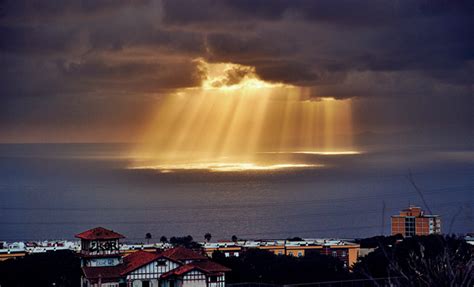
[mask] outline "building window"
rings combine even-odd
[[[303,255],[301,251],[298,252],[298,257],[302,257]]]
[[[150,287],[150,281],[142,281],[142,287]]]
[[[337,257],[337,251],[332,251],[332,255],[333,257]]]
[[[406,236],[414,236],[415,234],[415,218],[413,217],[406,217],[405,220],[405,230]]]
[[[166,260],[158,260],[157,262],[157,266],[166,266]]]
[[[347,252],[346,251],[342,251],[342,252],[341,256],[344,257],[348,256],[347,255]]]
[[[217,281],[218,277],[216,276],[210,276],[209,278],[209,282],[217,282],[218,280]]]

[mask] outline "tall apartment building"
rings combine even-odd
[[[409,208],[402,210],[399,215],[393,215],[391,218],[391,235],[401,234],[404,236],[427,235],[432,234],[441,234],[441,218],[437,215],[428,215],[419,207],[413,206],[409,206]]]

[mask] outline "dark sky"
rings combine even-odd
[[[244,0],[240,1],[216,0],[183,1],[121,0],[30,0],[0,0],[0,142],[109,141],[134,141],[133,133],[147,122],[162,96],[178,88],[199,86],[201,78],[195,59],[202,58],[209,62],[230,62],[254,66],[258,75],[264,80],[310,87],[314,97],[354,98],[354,122],[358,132],[416,132],[422,130],[442,134],[446,131],[455,131],[465,137],[473,133],[474,1],[440,0],[368,0],[360,1]]]

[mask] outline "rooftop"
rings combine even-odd
[[[226,272],[230,271],[232,270],[219,264],[211,261],[197,261],[179,267],[166,273],[162,275],[162,278],[165,278],[173,276],[179,276],[193,270],[199,270],[204,273],[209,274],[215,273]]]
[[[164,252],[160,254],[171,259],[182,261],[185,260],[205,260],[209,258],[192,250],[182,247],[179,246],[165,251]]]
[[[121,268],[120,264],[119,266],[96,267],[82,267],[83,272],[86,278],[91,279],[96,279],[101,278],[101,280],[114,279],[118,278],[121,276],[120,272],[122,268]]]
[[[166,276],[178,275],[178,276],[193,270],[199,270],[204,273],[208,274],[224,272],[230,271],[230,269],[212,261],[209,261],[209,258],[191,250],[183,247],[177,247],[161,253],[148,252],[144,251],[137,251],[123,258],[123,263],[116,266],[102,267],[83,267],[82,269],[86,278],[91,279],[96,279],[101,278],[101,280],[113,279],[122,277],[162,257],[183,261],[186,260],[202,260],[188,263],[166,273]]]
[[[88,240],[104,240],[119,239],[124,238],[126,237],[122,235],[111,230],[101,227],[97,227],[83,232],[76,235],[74,236],[77,238]]]
[[[122,266],[121,275],[126,274],[135,270],[159,258],[160,254],[143,251],[137,251],[125,257],[124,257]]]
[[[358,244],[346,240],[332,239],[303,239],[299,241],[281,240],[240,240],[237,242],[219,242],[207,243],[203,244],[203,248],[215,248],[238,247],[246,247],[250,248],[255,247],[267,247],[290,246],[358,246]]]

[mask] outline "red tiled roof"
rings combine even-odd
[[[153,261],[159,258],[160,254],[143,251],[137,251],[125,257],[124,257],[122,266],[123,266],[121,273],[123,275],[127,274]]]
[[[210,273],[219,272],[229,272],[232,270],[222,265],[212,261],[206,260],[208,261],[199,261],[193,262],[188,265],[191,265],[197,267],[200,269]]]
[[[166,278],[172,276],[180,276],[190,271],[194,270],[198,270],[204,273],[208,274],[224,272],[228,272],[232,270],[228,268],[217,263],[208,260],[206,261],[198,261],[194,262],[184,265],[165,273],[160,277],[162,278]]]
[[[155,260],[160,257],[160,254],[143,251],[137,251],[125,257],[122,264],[116,266],[98,267],[82,267],[83,271],[86,278],[90,279],[94,279],[99,278],[99,275],[102,279],[111,278],[119,278]]]
[[[158,257],[161,258],[163,258],[178,264],[181,265],[185,264],[181,261],[167,256],[163,255],[163,253],[158,253]]]
[[[89,279],[96,279],[100,278],[104,280],[111,279],[116,279],[120,278],[120,272],[123,266],[119,265],[118,266],[96,267],[82,267],[83,272],[86,278]]]
[[[116,239],[125,238],[124,236],[111,230],[106,229],[102,227],[97,227],[92,229],[91,229],[76,235],[74,236],[77,238],[89,240],[101,240]]]
[[[83,267],[82,269],[86,278],[94,280],[100,278],[103,280],[111,280],[119,278],[126,275],[131,272],[162,257],[168,258],[171,260],[176,260],[207,259],[207,257],[201,255],[191,250],[182,247],[178,247],[166,251],[162,253],[155,253],[143,251],[137,251],[123,258],[123,263],[117,266],[97,267]],[[181,266],[162,275],[163,278],[174,275],[179,276],[196,269],[206,274],[231,271],[230,269],[219,264],[208,260],[204,260],[202,261],[197,261]]]
[[[205,256],[194,251],[193,250],[178,246],[178,247],[173,248],[167,250],[160,254],[171,259],[183,261],[181,260],[206,260],[209,258]]]
[[[179,276],[184,274],[196,268],[195,266],[192,266],[188,264],[187,264],[167,272],[163,274],[160,278],[164,278],[163,279],[167,278],[171,276]]]

